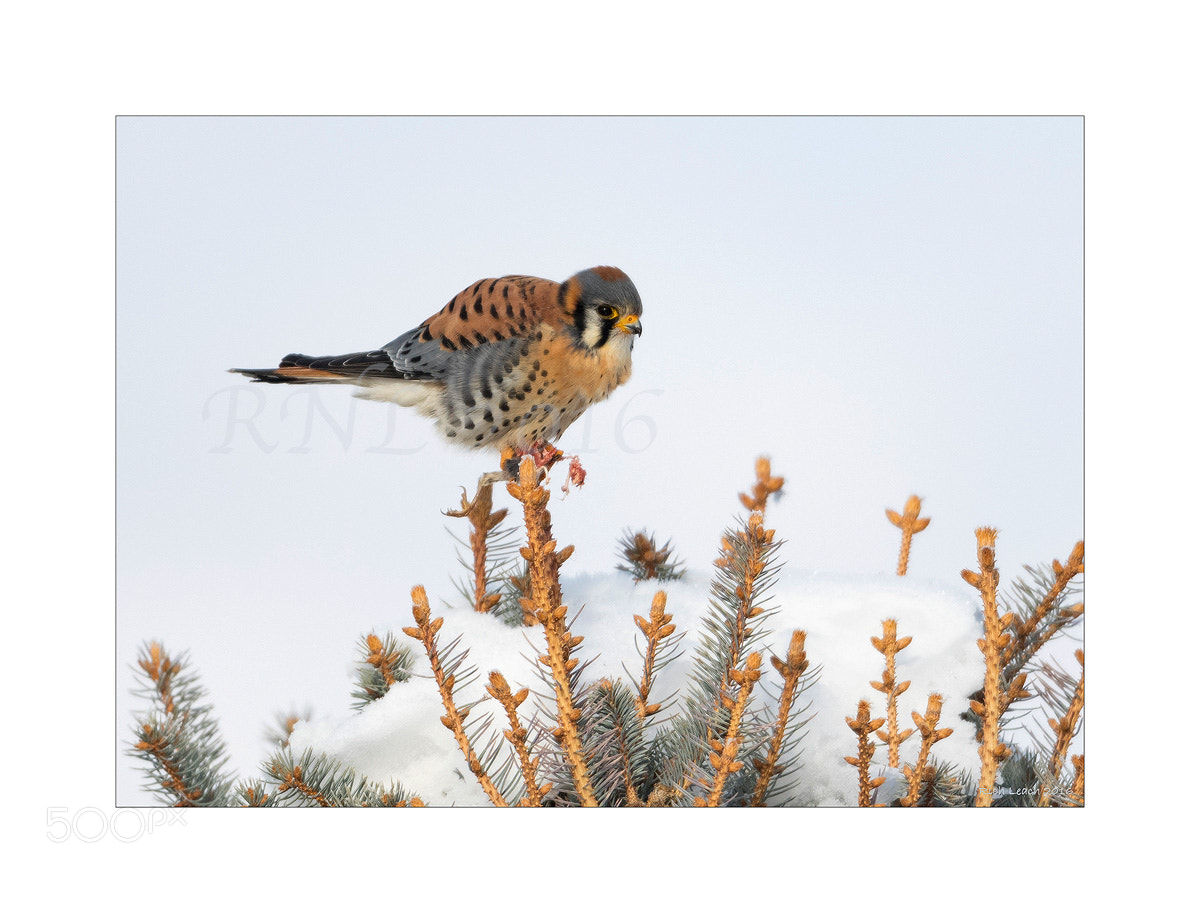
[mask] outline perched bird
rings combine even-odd
[[[615,267],[600,266],[580,272],[561,283],[535,277],[514,275],[481,280],[458,294],[440,311],[379,349],[333,356],[286,355],[276,369],[230,369],[256,381],[287,384],[348,383],[360,386],[355,396],[410,406],[434,420],[443,437],[464,447],[499,449],[505,469],[526,453],[540,460],[559,457],[552,444],[590,406],[604,399],[629,378],[634,337],[642,334],[640,296],[628,275]]]

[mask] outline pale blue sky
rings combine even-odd
[[[703,572],[752,477],[754,456],[769,453],[789,488],[772,515],[791,569],[871,575],[893,571],[899,536],[883,514],[917,492],[934,524],[915,540],[910,573],[949,582],[974,561],[974,527],[997,525],[1002,579],[1018,574],[1020,565],[1064,557],[1083,532],[1082,120],[1078,118],[251,119],[123,118],[118,122],[118,660],[131,662],[138,641],[151,636],[193,651],[242,766],[257,756],[256,733],[273,712],[308,702],[327,708],[349,698],[345,667],[359,634],[404,605],[414,582],[449,600],[455,553],[440,513],[493,461],[438,444],[429,423],[408,411],[352,400],[349,389],[251,386],[224,369],[273,364],[287,351],[336,352],[377,347],[416,324],[476,278],[514,272],[561,278],[600,262],[623,267],[638,285],[646,309],[631,382],[559,440],[588,467],[588,485],[552,507],[559,542],[576,544],[571,572],[608,570],[622,528],[650,526]],[[119,796],[136,802],[138,778],[120,772]],[[133,703],[118,695],[119,723]]]

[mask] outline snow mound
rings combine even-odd
[[[912,728],[911,711],[924,713],[929,693],[946,697],[940,726],[955,730],[933,750],[935,758],[973,769],[978,759],[972,728],[958,717],[969,694],[982,684],[983,662],[975,641],[980,635],[977,598],[966,588],[905,577],[847,576],[789,573],[784,569],[768,603],[780,611],[769,618],[766,646],[783,656],[794,629],[806,631],[808,660],[821,672],[800,703],[811,703],[793,802],[814,805],[848,805],[856,803],[857,771],[842,758],[855,753],[856,741],[845,720],[865,698],[875,718],[885,715],[885,697],[869,685],[883,673],[883,658],[869,641],[881,636],[884,619],[896,619],[899,637],[912,636],[912,643],[897,655],[897,678],[912,684],[899,700],[900,728]],[[291,737],[292,749],[327,752],[377,782],[401,785],[431,804],[489,805],[451,734],[441,723],[443,704],[422,652],[413,678],[357,712],[298,723]],[[641,674],[632,614],[648,615],[654,592],[664,589],[686,652],[659,675],[651,698],[656,701],[685,690],[709,597],[707,580],[692,578],[666,584],[634,583],[624,573],[564,578],[564,601],[576,617],[571,630],[586,639],[576,655],[588,663],[585,680]],[[489,615],[434,602],[433,614],[446,620],[439,636],[443,647],[460,634],[478,678],[468,689],[454,689],[459,707],[481,696],[489,671],[500,670],[514,689],[525,686],[538,693],[544,688],[532,663],[542,641],[540,628],[508,628]],[[471,714],[493,713],[493,732],[507,726],[500,707],[488,697]],[[920,741],[916,732],[901,747],[901,760],[913,761]],[[886,762],[886,747],[880,742],[875,757],[880,775]],[[376,628],[395,632],[410,621],[399,621]]]

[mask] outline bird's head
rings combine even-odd
[[[601,266],[579,272],[563,283],[560,299],[568,324],[574,332],[577,343],[588,350],[604,348],[608,344],[631,350],[634,337],[641,334],[642,304],[637,290],[625,272],[613,267]]]

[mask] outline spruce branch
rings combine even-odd
[[[928,764],[932,747],[935,743],[951,735],[954,730],[947,728],[938,729],[937,724],[940,718],[944,698],[937,694],[931,694],[928,700],[926,712],[923,717],[917,711],[912,711],[912,719],[920,732],[922,740],[916,763],[911,767],[905,767],[904,772],[909,781],[908,795],[899,802],[904,806],[912,806],[921,802],[923,788],[926,793],[926,803],[932,800],[932,792],[936,771]]]
[[[770,460],[765,455],[756,459],[756,483],[752,486],[750,495],[744,494],[739,494],[739,498],[743,505],[752,513],[764,513],[769,497],[781,491],[784,483],[784,477],[772,476]]]
[[[703,629],[684,712],[673,721],[674,743],[669,760],[673,768],[671,780],[680,796],[694,784],[702,784],[706,793],[712,788],[703,781],[708,777],[710,761],[706,757],[712,741],[725,738],[732,717],[729,705],[734,700],[730,691],[735,682],[733,674],[746,665],[747,654],[763,635],[765,619],[775,611],[762,605],[780,569],[773,559],[778,548],[772,531],[762,527],[762,513],[755,511],[743,528],[725,532],[710,595],[710,607],[703,623]]]
[[[507,483],[509,494],[522,503],[528,540],[520,552],[528,567],[528,592],[522,605],[526,625],[540,624],[536,614],[553,612],[561,606],[561,586],[559,580],[559,568],[573,553],[575,547],[568,545],[559,552],[551,531],[551,524],[548,506],[549,492],[540,487],[541,474],[534,464],[532,456],[524,456],[519,467],[519,481]]]
[[[871,638],[872,645],[885,656],[885,666],[881,681],[871,681],[871,686],[886,695],[887,724],[887,732],[879,731],[878,737],[888,745],[888,767],[899,768],[899,746],[913,733],[911,728],[900,733],[898,726],[898,698],[910,687],[910,681],[896,683],[896,654],[908,646],[912,641],[911,637],[897,638],[897,623],[893,618],[883,621],[883,638]]]
[[[514,627],[526,624],[526,616],[520,605],[520,599],[529,597],[531,592],[531,582],[528,563],[517,553],[516,562],[500,585],[501,601],[492,612],[505,624]]]
[[[277,792],[268,790],[266,784],[261,780],[256,779],[241,783],[235,791],[238,805],[244,807],[278,807]]]
[[[411,678],[415,662],[415,655],[409,647],[402,645],[392,633],[388,631],[382,640],[372,632],[359,640],[359,662],[357,687],[352,694],[357,701],[354,707],[359,710],[369,703],[383,697],[393,684],[407,681]]]
[[[265,731],[264,738],[272,747],[287,744],[297,724],[303,721],[311,720],[313,711],[309,708],[302,713],[294,711],[276,714],[274,726],[268,726]]]
[[[762,592],[758,582],[769,567],[774,540],[774,531],[763,528],[763,513],[755,510],[751,515],[745,529],[732,536],[728,535],[723,540],[724,554],[715,562],[720,570],[733,578],[724,589],[731,590],[732,599],[727,599],[733,609],[728,624],[728,650],[723,658],[724,670],[719,681],[709,736],[717,730],[727,697],[726,692],[733,681],[733,671],[741,663],[752,634],[751,623],[766,614],[766,608],[754,604]]]
[[[875,745],[870,738],[884,723],[884,718],[871,720],[869,703],[865,700],[860,700],[856,718],[846,717],[847,726],[856,734],[858,741],[857,755],[844,757],[847,763],[858,768],[858,806],[869,807],[874,804],[874,792],[885,780],[885,776],[871,778],[871,761],[875,751]]]
[[[1047,642],[1070,627],[1083,614],[1083,604],[1070,601],[1082,590],[1074,578],[1082,572],[1082,543],[1078,543],[1066,568],[1056,560],[1052,566],[1038,567],[1024,566],[1028,579],[1016,579],[1001,600],[1012,618],[1004,629],[1007,640],[1002,654],[1000,711],[1003,717],[1014,702],[1030,698],[1031,694],[1025,687],[1035,656]],[[977,739],[982,739],[980,717],[984,693],[981,687],[970,696],[971,710],[960,716],[977,724]]]
[[[364,803],[363,807],[425,807],[426,803],[418,796],[406,797],[401,793],[393,790],[379,792],[379,804]]]
[[[991,806],[996,785],[996,776],[1000,764],[1013,752],[998,739],[1004,692],[1001,687],[1001,666],[1008,637],[1005,632],[1012,619],[1011,613],[1001,618],[998,612],[996,594],[999,577],[995,564],[996,529],[983,526],[976,530],[979,573],[963,569],[962,578],[981,593],[984,617],[984,637],[977,642],[985,660],[985,678],[982,703],[972,700],[971,707],[981,719],[979,738],[982,742],[980,747],[981,767],[976,806]]]
[[[527,795],[520,801],[519,806],[540,806],[543,798],[551,787],[549,783],[539,786],[537,776],[539,758],[532,756],[526,743],[528,731],[521,725],[517,709],[529,695],[529,689],[523,688],[514,693],[506,680],[498,670],[489,673],[489,683],[485,688],[488,694],[501,704],[509,721],[510,729],[503,732],[503,736],[512,746],[518,760]]]
[[[1075,771],[1071,789],[1073,801],[1070,804],[1081,806],[1084,804],[1084,768],[1085,760],[1083,754],[1072,756],[1072,764]]]
[[[915,495],[911,495],[905,503],[903,514],[898,513],[890,509],[885,511],[888,520],[895,526],[901,529],[902,538],[897,571],[897,575],[902,576],[906,574],[912,539],[913,535],[924,530],[931,523],[929,518],[919,518],[921,507],[921,499]]]
[[[263,773],[276,784],[276,791],[268,794],[259,782],[245,786],[238,792],[244,804],[251,806],[380,807],[385,806],[423,806],[423,800],[396,787],[386,790],[327,754],[319,754],[307,749],[298,756],[288,747],[281,747],[263,763]]]
[[[143,760],[148,779],[145,789],[167,804],[178,807],[227,805],[235,779],[222,770],[228,757],[210,706],[204,703],[205,691],[191,670],[186,654],[177,659],[170,656],[159,641],[142,645],[135,672],[139,684],[134,693],[150,702],[148,711],[140,715],[134,729],[135,741],[129,752]]]
[[[446,714],[441,719],[444,726],[452,732],[467,761],[468,766],[493,804],[505,807],[506,802],[477,755],[466,731],[464,723],[473,706],[458,707],[454,704],[453,693],[457,678],[454,671],[464,662],[465,654],[445,664],[438,648],[437,634],[444,621],[440,618],[432,619],[427,595],[423,587],[418,585],[412,589],[413,612],[416,628],[406,626],[402,629],[404,633],[422,643],[440,693]]]
[[[731,683],[739,688],[736,700],[726,696],[722,703],[729,713],[728,725],[723,737],[712,736],[709,741],[713,751],[709,754],[709,760],[716,773],[706,799],[696,795],[695,806],[715,807],[721,804],[722,793],[729,776],[742,768],[743,763],[736,760],[739,749],[743,742],[740,727],[754,686],[761,676],[762,657],[757,651],[747,657],[745,669],[731,670],[729,676]]]
[[[1060,598],[1074,577],[1084,573],[1084,542],[1079,540],[1074,547],[1065,566],[1055,559],[1052,565],[1054,580],[1028,618],[1014,621],[1014,642],[1006,651],[1003,666],[1008,667],[1017,652],[1023,652],[1025,662],[1050,636],[1036,637],[1037,630],[1048,614],[1054,611]],[[1076,616],[1082,613],[1082,605],[1072,612]],[[1025,654],[1035,640],[1037,644]]]
[[[1017,748],[1001,763],[992,804],[996,807],[1036,807],[1041,788],[1047,784],[1044,762],[1037,753]],[[978,791],[975,802],[978,806]]]
[[[170,793],[165,802],[175,807],[203,806],[206,802],[204,786],[188,784],[186,745],[181,746],[174,743],[169,728],[150,721],[137,728],[137,741],[134,746],[137,754],[146,758],[153,767],[147,771],[160,788]],[[145,789],[161,795],[160,790],[146,785]]]
[[[176,706],[173,685],[183,666],[183,661],[174,661],[163,649],[159,642],[155,641],[143,646],[143,652],[137,661],[138,666],[152,686],[153,694],[164,713],[169,716],[175,714]],[[150,698],[150,689],[144,687],[142,694]]]
[[[319,776],[316,780],[310,782],[305,779],[306,768],[297,762],[294,766],[289,759],[288,763],[278,762],[271,763],[267,769],[267,774],[278,781],[278,794],[285,797],[291,796],[319,807],[332,807],[338,805],[337,797],[321,790],[327,781],[321,773],[306,773],[311,776]],[[339,778],[337,782],[344,781]]]
[[[1006,681],[1011,681],[1027,668],[1038,651],[1052,638],[1073,624],[1084,612],[1084,604],[1068,602],[1080,589],[1073,583],[1075,577],[1083,574],[1083,542],[1078,542],[1064,567],[1057,559],[1049,568],[1024,567],[1030,579],[1014,581],[1008,604],[1015,614],[1008,630],[1012,640],[1005,650],[1003,674]]]
[[[618,749],[621,759],[622,776],[625,786],[625,799],[628,806],[640,807],[645,805],[639,794],[639,782],[636,776],[634,764],[634,757],[628,742],[630,734],[630,722],[617,723],[615,729]],[[615,685],[610,683],[606,692],[610,694],[616,689]],[[636,730],[639,734],[639,743],[641,727],[637,725]],[[612,712],[616,714],[617,710],[613,707]]]
[[[581,733],[586,745],[589,773],[598,802],[605,805],[620,804],[631,806],[644,806],[643,793],[649,794],[653,771],[644,721],[638,710],[636,693],[622,681],[604,677],[589,688],[584,699]]]
[[[662,702],[650,704],[649,697],[656,675],[659,670],[680,655],[677,649],[681,635],[673,637],[676,627],[672,622],[673,616],[665,611],[667,596],[662,590],[656,592],[652,603],[649,620],[634,614],[634,621],[645,640],[642,675],[638,684],[636,702],[639,716],[644,720],[657,714],[666,703]]]
[[[1059,776],[1068,756],[1071,744],[1078,731],[1084,704],[1084,651],[1076,650],[1075,656],[1081,668],[1078,681],[1072,684],[1069,677],[1059,671],[1045,671],[1049,682],[1056,683],[1061,687],[1073,687],[1069,701],[1060,717],[1050,717],[1047,721],[1050,731],[1054,733],[1054,740],[1047,768],[1047,785],[1043,785],[1038,801],[1039,808],[1050,805],[1053,791],[1058,788]],[[1047,688],[1045,696],[1052,703],[1056,698]]]
[[[539,624],[543,627],[548,652],[538,658],[551,671],[559,725],[551,732],[560,745],[571,772],[573,783],[581,804],[594,807],[597,803],[588,775],[587,765],[577,724],[582,713],[572,699],[571,673],[579,663],[572,653],[583,641],[583,637],[571,635],[565,619],[568,608],[562,604],[559,568],[574,550],[571,545],[558,552],[552,533],[548,506],[549,492],[540,486],[541,474],[530,455],[520,461],[518,481],[507,485],[510,494],[523,505],[528,543],[520,552],[529,565],[530,595],[519,602],[528,625]]]
[[[1031,693],[1024,688],[1028,674],[1020,673],[1006,681],[1002,671],[1001,681],[1003,688],[1000,703],[1000,711],[1002,716],[1006,714],[1010,706],[1017,701],[1031,697]]]
[[[917,807],[956,807],[967,806],[973,802],[974,794],[969,774],[947,763],[940,763],[930,755],[923,772],[924,778],[921,782],[921,794],[916,804]]]
[[[774,531],[763,527],[763,510],[754,508],[745,524],[724,533],[711,587],[710,600],[684,704],[655,748],[661,759],[660,781],[671,793],[670,800],[693,802],[698,793],[706,802],[713,789],[711,781],[713,741],[723,741],[729,734],[734,698],[734,672],[746,669],[748,656],[763,635],[766,621],[777,611],[766,604],[780,569],[775,557],[782,543],[776,541]],[[740,718],[743,741],[739,746],[743,765],[750,767],[767,755],[774,721],[756,708],[751,721]],[[753,769],[747,769],[725,785],[724,803],[751,800],[758,781]],[[757,499],[743,496],[743,504],[765,506],[767,498],[782,487],[782,478],[771,478],[767,460],[759,459],[760,488],[754,492]]]
[[[752,806],[762,806],[774,778],[782,775],[785,767],[779,763],[785,744],[791,710],[801,687],[801,678],[810,665],[804,648],[807,632],[797,630],[793,632],[785,661],[773,655],[770,660],[772,666],[782,677],[783,685],[778,698],[778,711],[774,726],[774,732],[765,757],[752,761],[758,777],[751,803]]]
[[[471,560],[468,567],[472,575],[472,583],[469,590],[464,589],[464,595],[477,612],[491,612],[502,599],[502,592],[494,588],[502,579],[507,568],[500,560],[498,553],[511,550],[513,546],[507,540],[516,530],[497,530],[509,511],[505,509],[493,511],[493,483],[481,481],[474,498],[469,503],[464,489],[460,502],[460,509],[444,511],[444,515],[453,518],[466,518],[470,525],[468,544]]]
[[[632,575],[635,583],[650,580],[665,582],[681,579],[686,571],[682,561],[671,560],[673,552],[669,541],[659,549],[655,536],[644,531],[635,533],[627,529],[622,536],[618,548],[618,570]]]

